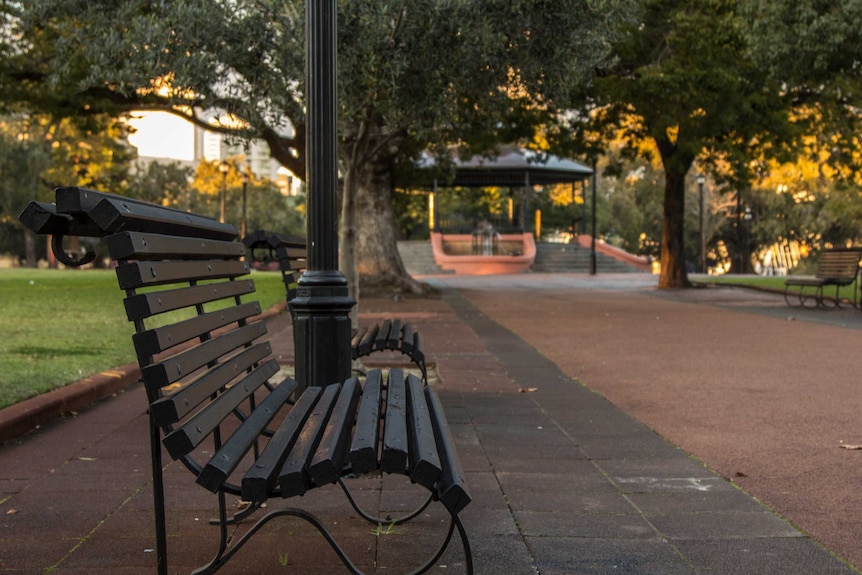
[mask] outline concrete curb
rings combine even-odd
[[[25,400],[0,410],[0,443],[6,442],[67,414],[84,409],[103,398],[110,396],[138,381],[140,377],[140,369],[137,363],[131,363],[93,375],[65,386]],[[250,320],[267,320],[283,312],[287,307],[286,302],[280,302]]]

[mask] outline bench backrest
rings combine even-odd
[[[273,261],[277,262],[281,273],[287,296],[288,303],[296,297],[299,277],[307,268],[307,243],[303,238],[275,233],[262,230],[257,230],[247,235],[242,241],[248,249],[248,256],[254,263],[265,265]]]
[[[851,280],[855,278],[859,270],[860,252],[856,250],[845,250],[837,249],[822,252],[821,257],[816,273],[816,277],[820,279],[832,279]]]
[[[63,234],[64,229],[86,229],[90,235],[106,237],[110,257],[117,262],[116,272],[119,286],[125,293],[125,311],[135,328],[133,342],[148,396],[151,421],[155,429],[160,427],[167,452],[198,474],[198,482],[214,491],[222,487],[277,413],[285,406],[298,385],[290,377],[277,386],[269,381],[280,369],[266,340],[266,322],[254,320],[262,311],[258,301],[242,301],[255,292],[254,281],[245,277],[249,272],[245,246],[235,240],[236,228],[209,218],[78,188],[57,189],[56,206],[41,203],[32,207],[34,226],[54,225],[53,233]],[[258,401],[266,401],[271,410],[253,409]],[[199,447],[209,437],[214,446]],[[239,426],[234,422],[242,421],[241,432],[231,433]],[[238,493],[238,485],[225,490]],[[254,421],[246,416],[254,410]]]

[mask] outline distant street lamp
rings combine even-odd
[[[745,206],[744,210],[743,219],[745,223],[745,237],[743,255],[743,273],[749,273],[750,263],[750,229],[752,217],[752,213],[749,206]]]
[[[242,203],[241,226],[241,236],[243,239],[246,235],[247,191],[249,180],[249,174],[245,171],[243,171],[241,176],[242,180]]]
[[[696,178],[698,186],[699,218],[700,269],[701,273],[707,273],[706,262],[706,249],[705,242],[704,219],[705,215],[704,210],[704,192],[705,176],[702,174],[698,174]]]
[[[231,166],[226,162],[223,161],[219,163],[218,169],[222,176],[220,196],[220,216],[219,221],[224,224],[225,221],[225,207],[226,185],[226,178]]]
[[[596,161],[593,159],[592,168],[592,176],[591,213],[591,218],[592,222],[591,231],[590,266],[589,271],[590,275],[597,275],[597,270],[596,240],[597,238],[597,212],[596,208],[597,200],[597,180],[598,176],[596,166]]]

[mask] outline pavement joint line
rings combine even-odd
[[[495,467],[481,436],[477,431],[476,432],[475,424],[471,426],[481,448],[482,452],[490,467],[496,484],[499,489],[506,507],[507,512],[518,533],[520,539],[529,553],[529,559],[531,568],[536,575],[541,575],[535,553],[529,542],[529,538],[525,533],[516,516],[511,504],[509,497],[500,480],[498,471]],[[465,408],[472,422],[476,420],[475,415],[467,405]]]
[[[98,531],[107,520],[119,511],[145,488],[148,483],[139,487],[113,510],[104,517],[98,520],[94,527],[85,535],[82,538],[78,539],[76,544],[57,561],[54,565],[47,567],[42,571],[46,574],[52,572],[61,567],[62,563],[68,559],[73,554],[83,545],[91,539],[94,534]]]

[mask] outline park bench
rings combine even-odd
[[[857,249],[834,249],[823,251],[814,277],[791,277],[786,280],[784,293],[785,301],[792,307],[805,307],[807,301],[814,301],[813,306],[828,309],[840,306],[839,290],[843,286],[854,285],[853,296],[850,303],[855,307],[857,303],[857,288],[860,256],[862,252]],[[835,293],[833,298],[828,298],[824,292],[827,286],[834,286]],[[831,301],[833,305],[827,305],[827,301]]]
[[[292,377],[279,378],[280,367],[272,356],[265,322],[254,319],[262,312],[259,303],[242,299],[255,291],[245,246],[236,239],[236,228],[205,217],[81,188],[59,188],[55,204],[32,202],[21,215],[21,221],[37,234],[50,234],[58,259],[72,266],[93,258],[92,254],[82,258],[63,253],[63,236],[105,237],[121,291],[125,291],[125,313],[136,329],[132,338],[148,400],[158,572],[167,575],[166,486],[163,474],[163,448],[172,459],[182,461],[200,487],[213,493],[218,512],[215,558],[194,573],[212,573],[225,565],[262,526],[276,517],[291,516],[305,521],[322,533],[350,573],[361,573],[320,518],[302,508],[277,502],[315,493],[328,498],[339,492],[316,488],[337,483],[358,515],[375,525],[407,522],[435,501],[449,518],[448,527],[422,535],[432,556],[416,573],[426,572],[448,547],[457,528],[464,552],[466,573],[473,572],[469,542],[459,514],[470,501],[455,447],[435,389],[400,369],[370,370],[366,377],[303,389]],[[422,509],[396,519],[380,518],[361,508],[349,491],[348,480],[358,474],[403,474],[428,497]],[[229,516],[227,496],[238,496],[248,507]],[[255,521],[242,533],[235,528]],[[350,353],[336,348],[325,353]],[[290,542],[281,540],[279,552]]]
[[[392,318],[376,323],[359,327],[353,334],[351,342],[351,356],[353,360],[366,357],[376,352],[396,351],[404,355],[421,371],[423,382],[427,383],[427,369],[419,332],[411,323],[397,318]],[[250,259],[254,265],[265,269],[276,261],[282,274],[288,305],[296,295],[299,276],[306,268],[307,245],[305,239],[261,230],[257,230],[245,236],[242,241],[248,250]]]

